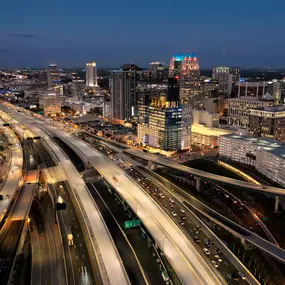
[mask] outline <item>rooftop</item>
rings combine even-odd
[[[210,136],[217,136],[217,137],[233,133],[233,130],[217,128],[213,128],[207,127],[203,125],[199,124],[195,124],[197,125],[192,125],[192,127],[191,132],[193,133],[205,135]]]
[[[258,149],[261,148],[275,155],[281,157],[279,158],[285,159],[285,144],[283,143],[276,142],[275,140],[267,139],[262,138],[262,139],[254,137],[245,136],[241,136],[236,134],[228,134],[223,136],[223,137],[230,138],[245,141],[252,144],[256,144],[258,147]]]

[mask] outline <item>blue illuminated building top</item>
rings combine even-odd
[[[173,57],[176,61],[182,61],[186,58],[195,58],[197,57],[195,53],[191,53],[193,54],[174,54]]]

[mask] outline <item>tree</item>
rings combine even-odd
[[[3,145],[0,145],[0,150],[1,152],[5,150],[4,149]]]

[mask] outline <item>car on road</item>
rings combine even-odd
[[[183,213],[185,213],[185,210],[181,208],[180,211]]]
[[[217,254],[221,254],[221,250],[217,248],[215,250]]]
[[[170,213],[175,217],[176,215],[177,217],[177,213],[173,211],[173,212]]]
[[[194,239],[196,243],[200,243],[200,240],[198,236],[194,236],[193,239]]]
[[[165,203],[162,204],[164,205],[162,206],[167,207],[167,204]]]
[[[210,252],[208,248],[203,248],[203,252],[204,251],[206,255],[210,255]]]
[[[217,260],[217,261],[221,263],[222,261],[221,257],[219,255],[215,255],[215,257]]]
[[[174,203],[174,199],[173,198],[169,198],[169,201],[172,203]]]
[[[186,217],[185,216],[181,216],[182,221],[183,220],[186,220]]]
[[[161,193],[159,193],[160,198],[164,199],[162,198],[166,197]]]
[[[175,204],[170,203],[169,202],[169,206],[172,208],[176,207],[173,205]]]
[[[179,221],[179,224],[183,226],[184,226],[185,223],[183,221]]]
[[[244,280],[246,280],[246,277],[244,273],[242,272],[238,272],[239,276]]]
[[[215,268],[218,268],[219,266],[219,264],[214,260],[211,261]]]

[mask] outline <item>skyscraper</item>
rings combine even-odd
[[[94,62],[88,62],[86,65],[86,86],[89,88],[97,87],[97,69],[96,62],[92,61]]]
[[[58,68],[56,63],[55,63],[48,65],[47,74],[47,78],[48,88],[50,88],[56,85],[56,82],[60,80],[60,72],[59,68]]]
[[[116,70],[111,72],[109,78],[109,82],[111,94],[111,118],[117,120],[129,121],[133,117],[136,115],[137,105],[136,90],[138,75],[139,67],[133,64],[124,64],[120,70]]]
[[[227,67],[221,66],[213,69],[212,78],[213,80],[217,80],[219,83],[219,92],[223,94],[228,94],[231,90],[231,85],[233,80],[233,76],[234,75],[230,74],[230,69]]]
[[[172,58],[170,62],[169,73],[170,76],[175,77],[179,80],[180,94],[180,100],[182,104],[188,102],[191,96],[199,94],[199,89],[200,69],[199,62],[196,54],[192,53],[193,54],[175,54]]]

